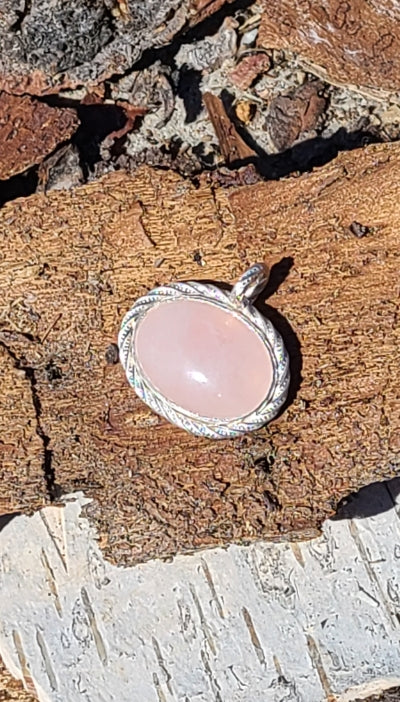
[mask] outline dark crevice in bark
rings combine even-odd
[[[16,175],[6,180],[0,181],[0,207],[1,207],[8,202],[22,197],[26,197],[35,193],[38,185],[38,166],[35,165],[24,172]]]
[[[400,477],[381,482],[376,482],[361,488],[358,492],[352,493],[341,499],[337,506],[335,517],[332,517],[333,521],[369,518],[393,509],[396,497],[400,494]],[[386,490],[382,492],[382,485]]]
[[[378,135],[365,129],[360,129],[353,131],[349,131],[341,127],[328,138],[320,136],[305,140],[283,151],[270,154],[265,151],[249,133],[243,124],[237,117],[233,107],[234,99],[228,90],[223,90],[221,96],[227,114],[234,125],[239,135],[256,154],[250,161],[257,169],[264,180],[278,180],[294,173],[298,174],[311,171],[313,168],[322,166],[335,159],[340,152],[352,150],[383,141]]]
[[[269,154],[262,150],[244,129],[238,128],[238,132],[251,148],[255,150],[257,155],[248,159],[234,162],[228,169],[233,177],[221,176],[221,185],[226,181],[227,186],[246,184],[239,175],[235,176],[237,172],[250,164],[256,169],[260,180],[277,180],[291,175],[309,172],[334,160],[340,152],[350,151],[381,140],[365,131],[349,132],[342,128],[328,138],[317,137],[303,142],[283,152],[276,154]],[[85,181],[89,178],[95,164],[101,160],[100,149],[101,142],[109,134],[123,127],[126,120],[123,110],[119,106],[107,105],[81,105],[80,103],[51,96],[43,99],[49,105],[77,108],[81,124],[74,136],[66,142],[60,143],[47,158],[64,146],[69,143],[78,147],[80,162]],[[40,168],[36,165],[23,173],[16,175],[5,181],[0,181],[0,207],[9,202],[21,197],[28,197],[36,192],[39,184],[38,169]],[[203,171],[215,172],[220,170],[217,166],[211,165]],[[157,170],[168,170],[168,166],[155,165]],[[196,183],[198,174],[186,177]],[[179,171],[179,167],[175,168],[171,163],[171,169]]]
[[[100,147],[103,140],[110,134],[123,128],[127,120],[127,116],[122,108],[114,104],[104,104],[88,105],[55,95],[39,98],[50,107],[72,108],[76,109],[80,122],[78,129],[68,142],[77,147],[80,155],[80,164],[86,180],[95,164],[101,160]]]
[[[24,20],[29,14],[31,10],[32,4],[32,0],[25,0],[24,6],[23,10],[16,11],[17,19],[15,23],[10,27],[11,31],[18,33],[21,29],[22,24]]]
[[[24,372],[30,386],[32,397],[32,402],[34,407],[36,418],[36,432],[43,444],[42,467],[46,485],[47,491],[51,501],[55,501],[60,495],[60,490],[55,480],[55,471],[52,462],[53,453],[49,446],[51,441],[50,437],[46,435],[41,423],[42,409],[40,397],[37,388],[36,372],[34,368],[25,364],[4,342],[0,340],[0,345],[13,360],[16,368]]]

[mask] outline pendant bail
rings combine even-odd
[[[239,279],[233,287],[230,296],[232,302],[248,304],[256,300],[256,299],[266,285],[269,277],[269,268],[263,263],[256,263],[249,268]]]

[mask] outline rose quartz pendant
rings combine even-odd
[[[267,272],[264,264],[255,264],[243,275],[229,294],[215,286],[195,282],[170,284],[153,290],[135,303],[123,321],[119,336],[120,357],[130,383],[144,402],[171,422],[197,435],[212,438],[226,438],[236,436],[260,427],[275,416],[286,399],[289,383],[289,359],[280,336],[269,320],[265,318],[250,304],[267,282]]]

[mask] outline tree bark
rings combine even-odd
[[[263,13],[258,40],[259,46],[295,52],[304,66],[314,74],[334,85],[345,85],[375,99],[390,99],[399,102],[400,79],[399,42],[400,13],[397,5],[389,1],[384,3],[374,0],[367,3],[361,0],[339,3],[334,0],[329,0],[322,6],[309,1],[293,3],[288,0],[264,0]]]
[[[31,0],[22,11],[16,9],[14,0],[3,0],[0,10],[0,44],[3,48],[0,54],[0,89],[17,95],[45,95],[83,86],[87,88],[92,87],[115,75],[120,75],[127,71],[140,59],[144,51],[158,48],[170,43],[178,34],[206,18],[229,0],[211,0],[207,3],[200,0],[151,0],[144,6],[142,0],[94,0],[89,4],[84,0],[76,0],[68,4],[61,0]]]
[[[36,702],[37,697],[30,694],[30,692],[26,691],[21,680],[16,680],[7,670],[0,657],[0,702]]]
[[[372,516],[362,519],[344,519],[326,523],[322,536],[307,543],[259,543],[243,548],[215,549],[167,562],[151,562],[130,568],[118,568],[105,561],[97,542],[97,536],[81,513],[82,497],[69,500],[65,508],[48,507],[31,517],[19,516],[2,532],[0,620],[0,653],[12,674],[23,680],[27,689],[35,691],[40,702],[165,702],[230,702],[398,702],[400,659],[398,618],[400,613],[398,551],[400,524],[398,517],[400,479],[369,487],[353,501],[353,508],[366,506]],[[393,688],[380,698],[376,693]]]
[[[0,92],[0,142],[1,146],[0,181],[7,179],[39,163],[54,150],[58,144],[69,139],[77,129],[79,122],[75,110],[66,108],[64,109],[52,108],[41,102],[27,97],[16,97]]]
[[[0,225],[4,235],[0,274],[2,343],[15,366],[29,378],[35,396],[7,402],[17,391],[12,371],[3,382],[4,409],[0,418],[0,436],[8,435],[11,427],[22,427],[11,448],[4,444],[6,470],[1,480],[1,511],[30,510],[46,499],[42,479],[37,479],[39,499],[31,498],[32,464],[44,466],[47,491],[53,497],[81,489],[95,501],[85,509],[98,528],[107,557],[121,565],[235,541],[241,543],[256,539],[309,538],[335,509],[340,499],[367,483],[395,476],[399,465],[398,328],[398,246],[400,146],[382,145],[340,155],[332,164],[301,177],[231,189],[217,188],[204,177],[195,185],[171,172],[143,168],[131,177],[120,172],[71,192],[53,192],[13,202],[0,210]],[[135,299],[155,285],[177,279],[205,279],[233,282],[249,263],[264,259],[275,267],[260,306],[282,333],[291,356],[292,384],[287,410],[268,427],[237,440],[216,442],[194,438],[171,426],[147,409],[128,386],[121,365],[112,363],[120,320]],[[9,480],[9,465],[14,468],[14,481]]]

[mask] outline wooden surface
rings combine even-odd
[[[5,180],[39,163],[54,150],[57,145],[69,139],[78,127],[79,121],[75,110],[54,108],[26,96],[22,97],[16,97],[0,92],[0,181]]]
[[[82,498],[68,502],[66,509],[47,508],[30,518],[21,516],[8,523],[0,534],[0,653],[13,674],[22,677],[42,702],[179,702],[351,702],[400,684],[400,480],[366,490],[360,509],[369,508],[369,518],[326,522],[322,537],[308,543],[258,544],[245,547],[233,546],[190,556],[179,556],[169,563],[154,561],[127,569],[117,568],[105,561],[89,523],[79,515]]]
[[[391,98],[399,102],[400,79],[399,46],[400,10],[397,4],[389,2],[354,0],[343,2],[336,0],[327,0],[323,5],[307,0],[292,2],[288,0],[263,0],[263,13],[258,40],[261,47],[288,50],[296,53],[310,71],[333,84],[344,84],[375,98]]]
[[[16,425],[23,429],[2,446],[1,511],[35,509],[43,499],[40,488],[33,500],[28,489],[30,465],[40,461],[51,498],[79,489],[95,499],[86,512],[98,527],[107,557],[122,565],[206,547],[261,538],[306,538],[315,534],[343,496],[370,482],[395,476],[398,470],[400,413],[397,378],[399,360],[398,297],[400,147],[386,144],[342,155],[334,162],[310,175],[230,190],[213,187],[203,178],[196,186],[170,172],[144,168],[131,177],[120,173],[70,192],[54,192],[12,202],[0,211],[3,246],[0,267],[1,342],[14,363],[30,381],[31,399],[26,406],[22,397],[5,407],[0,417],[0,436]],[[127,385],[121,366],[108,363],[122,316],[135,298],[156,284],[176,279],[235,280],[250,262],[263,259],[276,264],[261,305],[284,336],[291,358],[293,380],[287,411],[268,427],[238,440],[219,442],[197,439],[165,423],[142,404]],[[4,398],[16,393],[12,374],[4,387]],[[354,234],[355,222],[367,232],[361,239]],[[10,465],[21,496],[16,500]],[[31,436],[36,418],[36,438]]]
[[[38,422],[33,393],[32,378],[19,368],[15,358],[0,341],[0,375],[2,388],[7,388],[7,393],[0,393],[0,413],[5,419],[2,426],[0,444],[0,467],[2,484],[0,490],[0,514],[18,512],[22,510],[32,511],[43,507],[49,500],[44,473],[44,445],[38,433]]]

